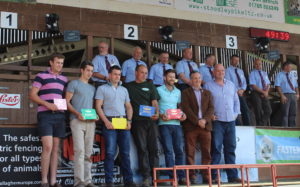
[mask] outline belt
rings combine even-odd
[[[126,116],[105,116],[108,118],[126,118]]]
[[[285,93],[283,94],[295,95],[297,93]]]

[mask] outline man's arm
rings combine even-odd
[[[55,104],[47,102],[47,101],[41,99],[38,95],[38,93],[40,89],[36,87],[32,87],[30,94],[30,99],[34,102],[40,105],[42,105],[46,107],[50,110],[53,111],[57,111],[58,109],[58,108]]]
[[[98,79],[106,80],[107,82],[108,79],[109,78],[104,75],[97,72],[94,72],[93,75],[93,77],[100,78]]]
[[[128,120],[127,123],[127,128],[128,130],[131,129],[131,123],[133,112],[133,110],[130,102],[126,102],[125,105],[126,109],[127,119]]]
[[[102,110],[103,100],[97,99],[96,100],[96,110],[99,116],[104,123],[107,129],[114,129],[111,122],[108,120],[104,113],[103,108]]]
[[[179,76],[180,79],[186,84],[190,85],[191,83],[190,84],[190,79],[189,79],[186,77],[185,77],[184,73],[180,73]]]
[[[188,92],[183,92],[182,95],[182,99],[181,106],[183,111],[186,115],[189,120],[189,121],[193,122],[194,125],[198,125],[198,120],[199,120],[197,115],[195,113],[190,106],[190,101],[191,99],[187,93]]]
[[[288,100],[285,95],[284,95],[280,86],[275,86],[276,91],[279,93],[280,97],[280,99],[281,103],[285,104],[287,101]]]
[[[82,121],[85,120],[80,112],[79,112],[72,106],[71,102],[72,96],[73,98],[73,94],[72,92],[68,92],[67,90],[65,98],[67,103],[67,107],[70,112],[74,114],[77,118],[78,119]]]
[[[155,113],[152,117],[151,116],[152,120],[157,120],[159,116],[159,108],[157,100],[156,99],[151,101],[153,107],[155,107]]]

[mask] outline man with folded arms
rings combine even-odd
[[[41,187],[49,187],[48,178],[48,172],[50,166],[50,186],[58,187],[62,186],[56,182],[56,176],[58,160],[58,154],[60,139],[65,137],[65,115],[63,110],[60,110],[58,106],[54,104],[54,99],[63,99],[64,90],[67,83],[67,78],[61,74],[65,57],[61,54],[53,54],[50,58],[49,62],[50,66],[46,71],[39,73],[35,78],[32,87],[30,95],[30,99],[34,102],[38,104],[38,112],[37,116],[38,120],[38,127],[39,135],[41,138],[42,143],[41,166]]]
[[[131,169],[130,158],[130,133],[132,117],[132,108],[130,102],[129,95],[127,89],[121,85],[121,68],[118,66],[112,66],[109,71],[109,82],[106,84],[98,87],[95,97],[96,101],[96,108],[97,112],[104,124],[102,128],[102,132],[105,140],[105,158],[104,163],[105,175],[105,179],[106,187],[113,187],[113,176],[114,158],[116,153],[117,143],[119,148],[122,161],[121,162],[121,170],[123,175],[124,187],[134,187],[136,186],[133,180],[133,174]],[[120,122],[117,124],[113,123],[114,119],[115,120]],[[122,127],[117,127],[117,125],[125,125]]]
[[[191,87],[183,91],[182,96],[182,108],[184,113],[186,114],[187,118],[183,123],[183,128],[185,136],[185,140],[186,156],[187,164],[191,165],[195,165],[195,155],[196,145],[198,141],[200,143],[201,155],[201,164],[205,165],[209,165],[211,162],[211,133],[212,127],[211,122],[214,112],[212,97],[211,93],[207,90],[202,89],[201,85],[202,81],[200,73],[195,71],[190,74],[191,80]],[[196,180],[196,176],[194,170],[190,170],[190,178],[192,184],[197,184]],[[207,183],[208,179],[208,170],[201,170],[202,174],[203,183]]]
[[[215,165],[220,164],[222,151],[222,146],[223,148],[225,164],[235,164],[236,154],[235,156],[236,142],[236,134],[235,121],[237,117],[240,112],[240,105],[236,87],[231,81],[224,79],[225,73],[225,67],[221,64],[217,64],[214,69],[214,81],[210,81],[204,84],[204,88],[210,91],[213,97],[214,111],[214,116],[212,136],[212,160],[211,164]],[[238,178],[238,174],[237,169],[226,169],[227,176],[228,182],[236,183],[240,183],[241,179]],[[216,184],[217,180],[216,178],[217,174],[216,170],[212,170],[212,176],[213,182]]]
[[[81,75],[79,79],[71,81],[68,85],[66,94],[66,98],[68,109],[71,112],[70,117],[70,126],[72,133],[73,142],[74,150],[74,187],[97,187],[92,183],[92,179],[91,172],[92,162],[90,158],[92,154],[94,136],[95,132],[95,123],[96,119],[86,120],[82,114],[82,110],[89,109],[93,109],[94,99],[95,87],[87,83],[92,76],[93,72],[93,64],[89,62],[85,61],[81,63],[80,68]]]
[[[148,70],[146,66],[140,65],[136,67],[136,80],[125,85],[128,90],[133,110],[132,134],[137,148],[139,165],[140,172],[143,178],[142,186],[147,186],[147,187],[151,185],[151,181],[150,177],[152,173],[152,169],[159,166],[158,147],[157,141],[158,135],[157,126],[155,122],[159,116],[159,110],[157,101],[159,98],[156,88],[151,82],[146,81],[148,74]],[[149,107],[155,107],[148,116],[142,113],[146,113],[143,109],[140,116],[140,109],[146,108],[147,109],[152,109]],[[152,111],[154,113],[152,116]]]
[[[183,139],[183,135],[181,126],[179,121],[183,121],[186,119],[186,115],[181,113],[177,114],[181,118],[173,119],[169,119],[168,111],[175,109],[179,109],[181,101],[181,91],[174,86],[176,75],[175,70],[170,69],[165,72],[164,78],[165,80],[165,84],[157,88],[158,93],[160,97],[159,104],[160,114],[159,125],[159,129],[162,143],[164,150],[165,159],[166,167],[172,167],[175,165],[184,165]],[[179,184],[184,185],[186,180],[185,179],[184,173],[181,169],[180,171],[178,171]],[[172,177],[173,173],[169,171],[169,176]],[[175,163],[174,160],[174,155],[175,157]]]

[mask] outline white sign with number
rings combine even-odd
[[[138,26],[134,25],[132,25],[124,24],[124,39],[137,40],[138,40]]]
[[[0,27],[3,28],[17,29],[18,25],[18,15],[17,13],[9,12],[1,12],[0,18],[1,16]]]
[[[226,35],[226,48],[233,49],[238,49],[237,40],[237,36]]]

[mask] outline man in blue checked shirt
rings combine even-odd
[[[262,62],[259,58],[254,61],[254,68],[251,72],[249,78],[249,83],[251,87],[252,91],[251,95],[252,99],[252,103],[254,110],[256,121],[256,126],[266,126],[269,124],[269,120],[272,112],[271,106],[268,98],[269,94],[270,82],[267,73],[264,71],[262,71]]]
[[[232,81],[236,87],[239,98],[241,111],[243,124],[245,126],[249,126],[250,124],[250,120],[249,109],[247,103],[246,98],[244,95],[244,93],[247,87],[247,84],[245,76],[243,70],[242,70],[239,68],[238,67],[240,58],[236,55],[232,55],[231,58],[231,65],[226,69],[225,76],[226,79]],[[241,124],[240,120],[236,120],[236,125],[241,125]]]
[[[213,97],[213,101],[215,113],[215,120],[213,121],[212,142],[212,160],[211,164],[215,165],[220,164],[222,151],[222,147],[224,147],[223,153],[224,151],[225,164],[235,164],[236,134],[235,125],[235,121],[237,117],[240,112],[240,105],[238,96],[237,91],[235,85],[231,81],[224,79],[225,73],[225,67],[221,64],[217,64],[214,69],[213,73],[215,78],[214,81],[210,81],[205,84],[203,88],[210,91]],[[238,177],[237,169],[228,169],[226,170],[228,182],[236,183],[240,183],[241,181]],[[212,172],[212,178],[214,183],[217,183],[216,176],[217,172],[214,169]]]
[[[280,96],[281,104],[281,114],[282,120],[281,125],[285,127],[295,127],[296,125],[297,100],[299,99],[299,95],[298,84],[296,79],[291,73],[292,68],[292,64],[290,62],[286,62],[282,64],[282,70],[281,72],[277,74],[275,81],[275,86]]]
[[[183,59],[177,62],[176,67],[176,71],[179,78],[178,84],[178,88],[182,91],[187,88],[191,85],[190,80],[190,73],[194,71],[198,71],[198,67],[196,63],[192,61],[193,54],[192,53],[192,49],[190,48],[185,48],[183,51]]]
[[[205,84],[205,83],[210,81],[214,79],[213,70],[214,70],[214,66],[216,62],[216,58],[215,55],[211,54],[207,54],[209,55],[206,55],[205,60],[205,65],[204,65],[199,68],[199,72],[201,73],[203,81],[203,84]]]
[[[158,87],[164,84],[164,73],[166,70],[173,69],[173,68],[169,63],[169,53],[167,52],[162,52],[159,57],[159,63],[155,64],[151,67],[149,76],[149,80],[152,80],[154,85]]]
[[[94,71],[92,79],[95,83],[96,89],[99,85],[100,86],[107,83],[108,79],[108,72],[110,68],[111,67],[115,65],[120,66],[119,62],[116,56],[109,54],[108,53],[109,46],[105,41],[104,43],[103,41],[98,43],[99,54],[95,56],[92,62],[94,66]]]
[[[129,59],[124,62],[122,66],[122,81],[125,81],[125,83],[132,82],[130,81],[135,81],[135,70],[138,65],[143,65],[147,67],[146,63],[141,60],[143,53],[141,48],[137,46],[133,48],[132,58]]]

